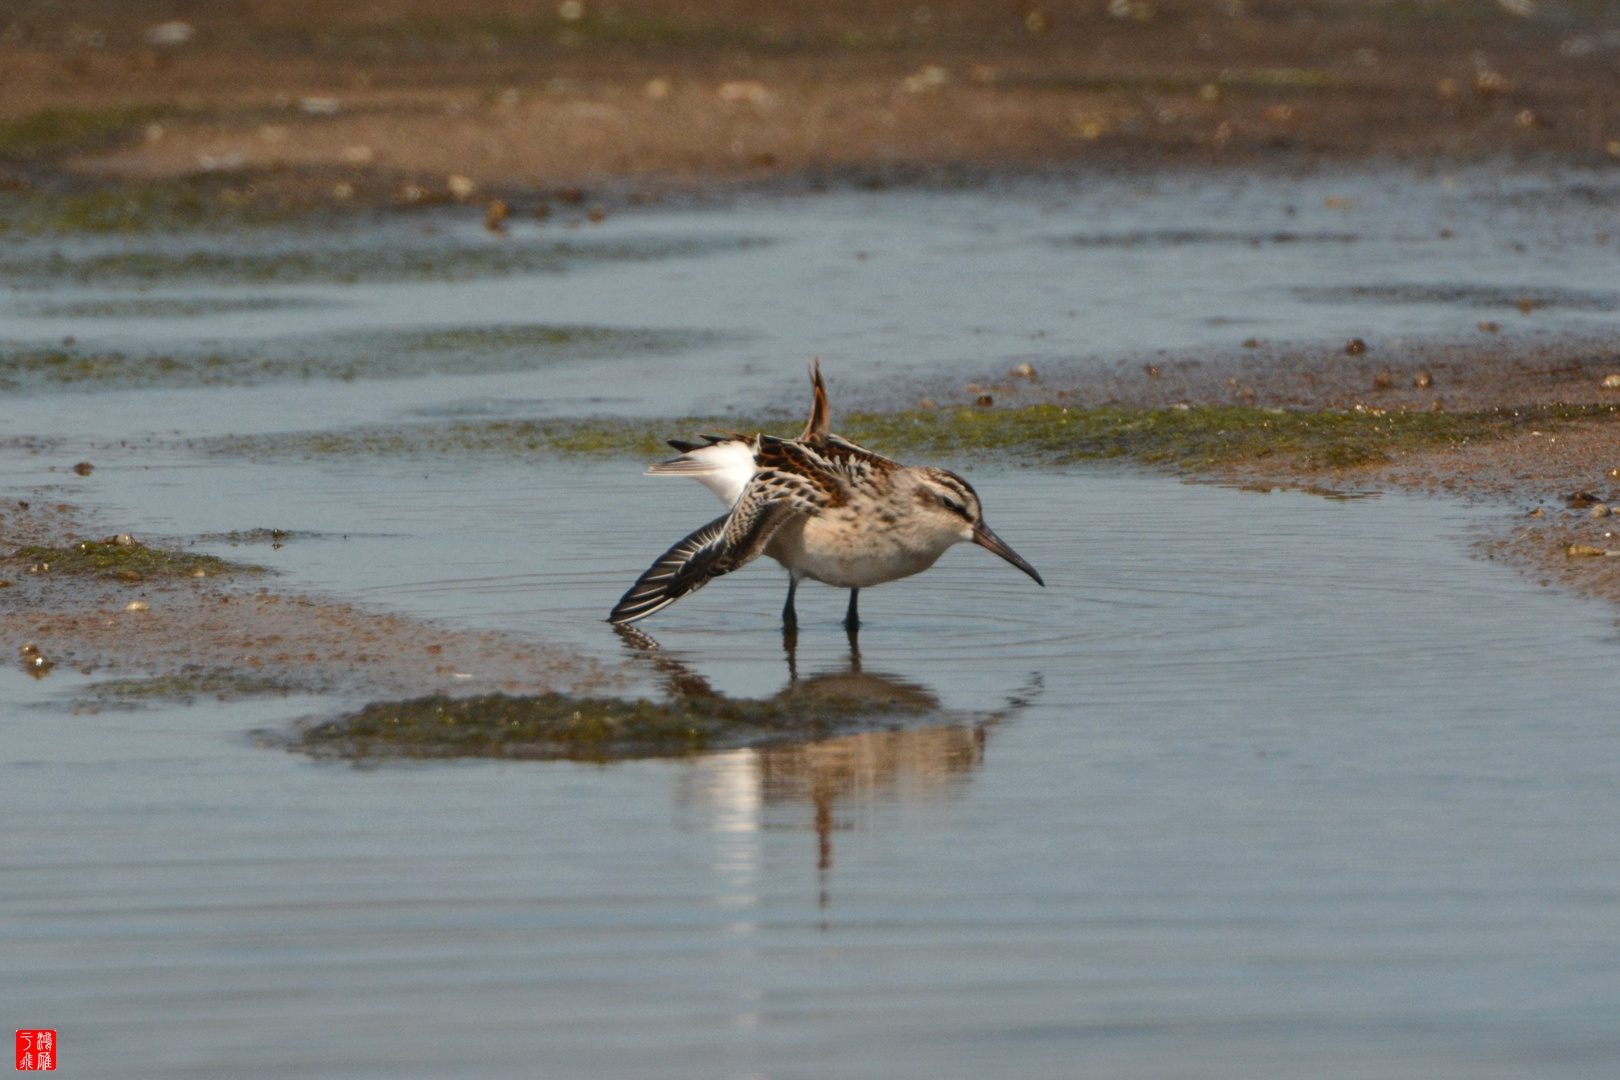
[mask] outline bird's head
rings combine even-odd
[[[1037,571],[994,533],[983,520],[982,504],[971,484],[955,473],[942,469],[930,468],[923,470],[917,493],[925,516],[931,526],[962,541],[970,541],[993,552],[1027,574],[1044,587],[1044,582]]]

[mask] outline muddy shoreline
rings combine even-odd
[[[1620,343],[1603,337],[1505,341],[1483,331],[1477,340],[1445,342],[1409,342],[1372,348],[1359,343],[1261,347],[1194,359],[1158,354],[1119,361],[1104,377],[1061,368],[1046,372],[1004,371],[958,387],[896,388],[890,401],[930,390],[939,404],[969,405],[988,396],[994,407],[1099,405],[1146,411],[1190,405],[1365,413],[1509,411],[1552,406],[1612,406],[1620,402]],[[1474,538],[1471,546],[1484,557],[1501,560],[1546,585],[1620,604],[1620,557],[1600,557],[1593,552],[1620,552],[1620,508],[1620,425],[1609,419],[1548,423],[1546,431],[1531,430],[1449,446],[1390,450],[1387,460],[1336,467],[1279,455],[1190,468],[1170,466],[1187,480],[1257,489],[1296,488],[1329,494],[1405,490],[1499,506],[1503,514],[1497,527]]]
[[[187,214],[222,217],[458,202],[547,214],[667,195],[853,185],[979,182],[1002,176],[1081,169],[1141,172],[1175,168],[1319,168],[1379,160],[1449,166],[1498,161],[1620,166],[1620,28],[1603,5],[1562,4],[1556,12],[1476,0],[1410,5],[1163,0],[1071,5],[956,0],[904,7],[867,1],[759,6],[735,0],[686,9],[651,0],[537,6],[478,0],[453,6],[390,0],[365,5],[199,4],[179,18],[169,3],[80,0],[72,4],[26,4],[0,30],[0,194],[148,191],[153,212],[178,199]]]
[[[733,0],[689,10],[650,0],[539,6],[480,0],[453,6],[389,0],[360,7],[277,4],[196,5],[178,19],[171,4],[82,1],[69,5],[27,4],[0,36],[0,174],[8,191],[182,184],[211,213],[506,200],[514,213],[568,212],[570,206],[764,183],[781,187],[922,182],[1051,169],[1316,168],[1354,162],[1552,162],[1605,168],[1620,162],[1620,28],[1604,5],[1561,4],[1556,11],[1477,0],[1430,4],[1259,3],[1153,0],[1075,5],[956,0],[900,7],[863,1],[759,6]]]
[[[221,571],[197,572],[186,563],[137,571],[63,568],[42,559],[38,550],[126,545],[185,558],[184,540],[108,534],[48,490],[7,492],[0,519],[0,632],[19,667],[42,679],[58,668],[117,681],[111,692],[86,694],[74,704],[87,709],[139,707],[144,702],[319,693],[351,700],[442,693],[539,693],[561,689],[581,693],[615,686],[616,674],[563,648],[505,633],[454,628],[283,587],[270,575],[227,562]]]

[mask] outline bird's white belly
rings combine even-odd
[[[766,553],[797,575],[842,588],[863,588],[915,574],[930,568],[950,543],[919,544],[903,528],[866,526],[862,521],[834,513],[791,524],[779,531],[766,548]]]

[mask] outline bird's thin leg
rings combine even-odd
[[[787,681],[792,683],[799,682],[799,632],[791,627],[782,627],[782,653],[787,653]]]
[[[784,651],[787,663],[790,684],[797,683],[798,677],[796,660],[797,630],[793,628],[784,626],[782,635]]]
[[[858,630],[860,623],[858,615],[858,588],[851,588],[850,593],[850,599],[844,623],[846,629],[852,632]]]
[[[794,599],[798,579],[790,576],[790,586],[783,614],[782,638],[788,665],[790,683],[797,683],[796,650],[798,633]]]
[[[784,630],[797,630],[797,620],[795,606],[795,596],[797,584],[797,578],[790,575],[790,584],[782,615]]]

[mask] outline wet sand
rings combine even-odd
[[[1415,343],[1356,352],[1356,346],[1258,347],[1223,356],[1182,357],[1158,355],[1119,362],[1114,372],[1101,377],[1061,369],[1029,376],[1014,370],[965,385],[897,388],[887,406],[919,394],[942,405],[971,404],[985,394],[999,407],[1044,404],[1158,409],[1186,405],[1236,405],[1294,410],[1478,412],[1546,405],[1614,405],[1620,402],[1620,386],[1604,383],[1620,373],[1620,344],[1603,338],[1564,338],[1533,343],[1503,342],[1484,332],[1477,342]],[[1504,509],[1500,527],[1474,538],[1477,551],[1574,592],[1620,603],[1620,559],[1590,553],[1620,550],[1620,518],[1593,508],[1613,505],[1620,516],[1620,426],[1611,420],[1559,421],[1555,428],[1451,447],[1398,452],[1390,461],[1343,467],[1308,467],[1283,455],[1193,471],[1187,478],[1211,483],[1353,492],[1401,489],[1498,504]]]
[[[517,5],[501,0],[445,5],[391,0],[357,7],[256,2],[194,6],[178,21],[171,4],[91,2],[29,8],[0,38],[5,87],[0,157],[14,184],[217,175],[236,202],[283,197],[362,203],[506,195],[533,205],[570,188],[583,197],[676,189],[701,191],[740,181],[901,181],[1047,167],[1155,168],[1168,164],[1309,166],[1377,157],[1427,161],[1546,160],[1599,164],[1620,159],[1620,41],[1603,5],[1566,4],[1522,18],[1491,2],[1418,5],[1131,0],[1081,5],[960,0],[901,6],[863,2],[757,5],[736,0],[690,7],[640,0],[612,4]]]
[[[150,679],[146,684],[123,684],[127,699],[256,696],[268,693],[333,695],[353,699],[434,694],[585,692],[614,685],[614,673],[563,648],[505,633],[459,629],[284,589],[264,574],[153,576],[129,580],[99,574],[67,573],[13,553],[27,545],[69,548],[85,540],[106,540],[106,530],[92,529],[72,505],[36,500],[9,500],[0,514],[0,637],[13,645],[16,663],[39,678],[58,668],[120,679]],[[150,546],[179,551],[181,542],[152,540]]]

